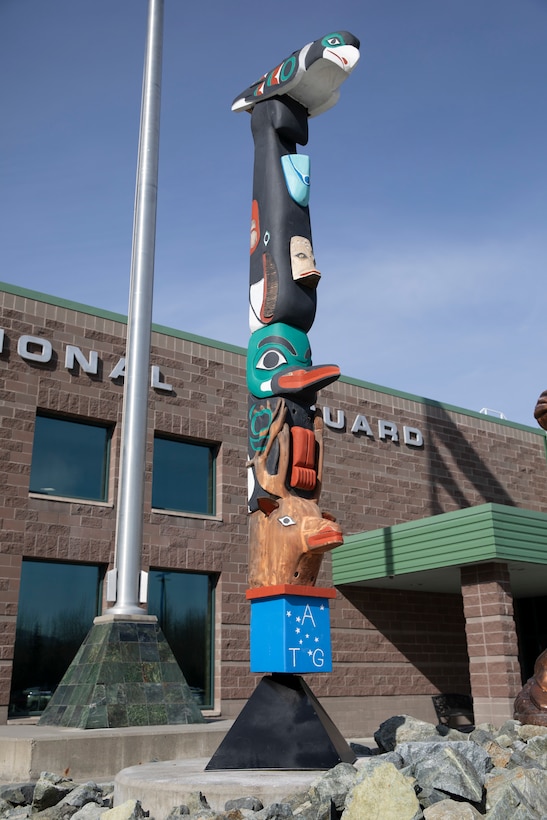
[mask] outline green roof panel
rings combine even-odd
[[[514,561],[547,564],[547,514],[495,504],[485,504],[372,531],[347,536],[343,545],[333,551],[333,583],[338,585],[462,565],[494,560]]]

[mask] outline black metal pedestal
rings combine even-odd
[[[206,767],[207,770],[233,769],[285,769],[300,770],[329,769],[341,762],[354,763],[356,756],[308,686],[300,676],[289,674],[273,674],[262,679]]]

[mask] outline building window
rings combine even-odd
[[[207,515],[215,515],[215,464],[217,447],[213,445],[193,442],[186,440],[168,438],[156,435],[154,441],[152,492],[152,507],[158,509]]]
[[[105,501],[107,497],[107,485],[111,427],[42,414],[38,414],[36,418],[32,457],[30,484],[30,492],[41,494],[99,501]]]
[[[99,614],[103,569],[96,565],[38,561],[24,559],[22,565],[10,701],[8,714],[10,718],[38,715],[43,711],[93,624],[94,617]]]
[[[214,636],[214,590],[217,577],[206,573],[154,570],[150,569],[149,573],[148,588],[148,612],[157,616],[160,627],[180,667],[187,682],[197,699],[201,707],[212,708],[213,702],[213,658]]]

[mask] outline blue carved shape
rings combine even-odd
[[[316,596],[282,594],[277,596],[251,599],[250,659],[250,672],[271,673],[319,673],[332,671],[332,657],[330,631],[329,599]]]
[[[281,157],[281,162],[288,192],[294,201],[304,207],[308,207],[310,192],[310,156],[299,154],[288,154]]]

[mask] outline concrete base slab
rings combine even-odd
[[[160,760],[199,758],[212,756],[233,724],[233,720],[213,720],[204,724],[119,728],[115,729],[78,729],[59,727],[8,724],[0,727],[0,781],[7,783],[38,779],[42,771],[65,774],[76,781],[91,779],[101,782],[113,781],[115,776],[121,769]]]
[[[283,798],[297,791],[304,791],[316,780],[323,775],[324,771],[254,770],[220,770],[204,771],[209,758],[191,760],[176,760],[126,768],[115,777],[114,803],[115,807],[130,799],[140,799],[143,809],[157,820],[164,820],[173,807],[186,803],[190,794],[202,791],[212,809],[222,812],[227,800],[248,796],[258,797],[265,806],[274,802],[282,802]]]

